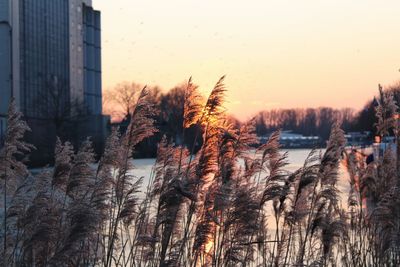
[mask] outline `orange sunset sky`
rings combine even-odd
[[[93,0],[94,7],[102,12],[103,89],[108,89],[123,81],[131,81],[151,85],[159,85],[166,90],[192,77],[207,94],[220,76],[227,74],[226,83],[229,90],[227,95],[229,111],[242,120],[249,118],[257,111],[274,108],[309,107],[328,106],[361,108],[377,91],[378,83],[388,85],[400,79],[400,1],[338,0],[331,1],[319,0],[250,0],[246,1],[226,0],[158,0],[137,1],[133,0]]]

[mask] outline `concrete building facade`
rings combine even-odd
[[[17,21],[13,22],[13,7],[12,1],[0,0],[0,144],[3,132],[4,133],[6,125],[6,120],[8,105],[11,97],[15,95],[13,91],[14,86],[13,85],[18,79],[17,75],[13,75],[13,61],[17,53],[12,53],[13,49],[13,37],[15,38],[12,33],[12,24],[17,23]]]
[[[93,9],[91,0],[0,0],[0,139],[4,132],[9,101],[14,98],[19,108],[32,127],[37,126],[37,121],[50,119],[55,113],[75,113],[84,111],[86,115],[104,121],[101,117],[102,112],[101,75],[101,19],[100,12]]]
[[[96,114],[101,114],[102,108],[102,99],[101,90],[102,86],[101,81],[101,19],[100,12],[95,10],[89,5],[84,5],[83,19],[84,33],[83,37],[84,65],[84,102],[87,103],[91,113]]]

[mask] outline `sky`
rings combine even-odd
[[[369,0],[251,0],[245,1],[229,0],[145,0],[93,0],[93,6],[102,11],[102,30],[103,90],[107,90],[124,81],[132,81],[143,84],[161,86],[165,91],[185,81],[192,76],[195,83],[199,85],[203,93],[208,94],[221,75],[226,75],[227,97],[227,110],[241,120],[248,119],[258,111],[267,109],[329,106],[337,108],[348,107],[359,109],[378,92],[378,84],[389,85],[400,80],[400,15],[400,0],[375,1]]]

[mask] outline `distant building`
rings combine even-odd
[[[305,136],[301,134],[294,133],[290,131],[282,131],[280,137],[279,141],[281,146],[284,148],[313,148],[319,146],[321,143],[321,138],[317,136]],[[261,143],[265,143],[269,140],[269,136],[261,136],[260,139]]]
[[[90,122],[103,129],[102,123],[106,120],[102,117],[101,40],[101,19],[100,12],[93,9],[91,0],[0,0],[0,136],[4,132],[8,106],[10,99],[14,98],[19,108],[32,128],[40,128],[40,123],[51,118],[55,112],[64,112],[75,113],[84,111],[85,116],[91,116]],[[87,135],[82,131],[76,135]]]
[[[346,141],[346,145],[348,146],[357,147],[363,147],[371,145],[373,140],[372,141],[372,136],[371,132],[367,131],[363,131],[365,132],[349,132],[345,134]]]
[[[393,136],[385,136],[381,141],[380,137],[379,140],[375,140],[378,142],[374,142],[372,145],[372,147],[374,159],[378,159],[382,158],[385,153],[389,150],[395,155],[397,156],[397,142],[395,137]]]

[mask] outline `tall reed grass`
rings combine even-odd
[[[23,141],[24,132],[30,131],[12,102],[10,106],[5,144],[0,153],[0,172],[2,197],[0,254],[3,266],[263,266],[396,266],[400,264],[400,221],[399,162],[394,152],[387,149],[384,156],[367,165],[355,152],[345,150],[345,138],[339,124],[333,125],[325,153],[313,149],[300,169],[293,172],[287,171],[287,154],[282,152],[279,146],[280,133],[276,132],[254,152],[253,147],[258,144],[253,120],[236,129],[227,117],[223,108],[225,93],[224,76],[217,83],[207,99],[203,99],[190,78],[186,90],[183,117],[183,137],[187,128],[194,124],[200,125],[192,147],[177,146],[164,137],[158,147],[158,154],[145,192],[141,192],[143,177],[136,177],[132,157],[136,145],[156,132],[153,118],[156,111],[147,98],[148,92],[144,87],[132,112],[130,125],[125,133],[121,134],[115,128],[108,139],[103,156],[96,162],[90,141],[85,141],[76,153],[69,142],[56,141],[54,168],[45,168],[40,174],[33,176],[24,164],[24,159],[33,147]],[[377,109],[378,128],[383,136],[392,133],[399,135],[397,120],[393,120],[399,109],[390,94],[380,90],[380,103]],[[340,163],[346,161],[350,179],[347,205],[339,196],[338,182]],[[203,147],[194,155],[195,144],[202,137]]]

